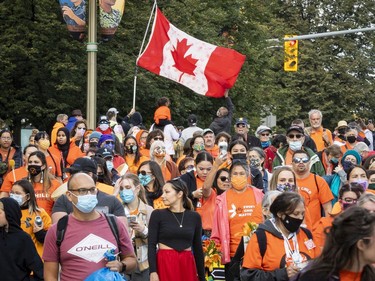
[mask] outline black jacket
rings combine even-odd
[[[226,106],[228,110],[228,114],[226,116],[220,117],[216,117],[210,125],[209,127],[214,133],[216,135],[221,132],[226,132],[229,134],[231,133],[232,123],[232,119],[234,108],[234,106],[232,102],[230,97],[226,97]]]
[[[29,274],[33,271],[34,281],[43,280],[43,263],[37,252],[34,244],[30,236],[21,229],[20,222],[22,216],[20,208],[18,204],[14,199],[8,198],[2,198],[0,201],[4,206],[4,210],[8,224],[8,232],[5,228],[5,226],[0,227],[0,263],[1,281],[13,281],[18,280],[27,281],[31,280]]]

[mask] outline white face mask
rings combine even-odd
[[[100,124],[99,127],[101,131],[106,131],[109,127],[109,125],[107,124]]]
[[[23,196],[18,194],[10,193],[10,198],[14,199],[16,202],[17,200],[17,202],[19,206],[23,205]]]
[[[294,141],[289,143],[289,147],[292,151],[296,151],[301,149],[302,147],[302,142],[300,141]]]

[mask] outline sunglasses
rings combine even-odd
[[[239,128],[244,128],[247,126],[244,124],[237,124],[236,127]]]
[[[295,138],[299,139],[303,137],[305,135],[301,134],[290,134],[289,133],[288,138],[292,139]]]
[[[269,136],[271,134],[267,133],[262,133],[261,136]]]
[[[296,157],[294,158],[293,159],[293,163],[296,163],[297,164],[301,162],[302,160],[302,163],[306,163],[310,161],[310,159],[306,157],[300,158]]]
[[[225,181],[229,181],[229,177],[224,176],[220,176],[219,179],[224,182]]]
[[[159,140],[163,141],[163,138],[161,137],[156,137],[152,139],[156,140],[155,141]]]
[[[112,141],[105,141],[106,144],[114,144],[114,142]]]
[[[153,174],[151,172],[141,171],[139,171],[138,176],[140,174],[144,176],[146,176],[148,174]]]

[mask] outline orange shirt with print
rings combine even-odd
[[[317,149],[318,152],[322,151],[326,146],[326,145],[323,139],[323,134],[324,132],[327,134],[329,142],[329,144],[333,144],[333,139],[331,131],[322,127],[321,127],[317,130],[312,130],[311,129],[310,136],[314,141],[316,145]]]
[[[321,205],[331,201],[334,197],[326,181],[321,177],[310,172],[309,176],[303,179],[297,179],[297,185],[299,190],[299,194],[304,198],[305,204],[309,210],[311,218],[312,224],[313,225],[319,221],[321,217]]]
[[[13,172],[8,173],[5,177],[2,184],[1,189],[2,192],[10,192],[14,182],[22,179],[27,178],[28,174],[27,168],[24,166],[21,167],[14,170],[14,174],[13,176]]]
[[[277,269],[285,267],[285,265],[290,263],[289,259],[286,259],[285,254],[284,239],[275,236],[267,231],[265,231],[267,242],[267,246],[263,259],[260,253],[259,247],[259,243],[256,235],[252,235],[249,242],[247,249],[245,253],[243,263],[243,267],[248,268],[253,268],[262,270],[267,271],[273,271]],[[309,241],[308,237],[304,231],[300,230],[297,234],[297,241],[300,253],[303,259],[303,261],[307,261],[309,256],[312,259],[316,257],[318,253],[316,247],[312,249],[308,249],[305,242]],[[291,237],[289,240],[290,247],[294,250],[294,245]]]
[[[263,216],[261,210],[255,208],[257,204],[254,193],[252,188],[247,188],[244,192],[238,193],[231,188],[227,191],[226,200],[227,198],[228,213],[230,233],[230,256],[233,257],[237,249],[242,237],[240,234],[243,230],[244,224],[248,222],[254,222],[258,224],[263,222]]]
[[[164,209],[168,207],[164,204],[164,203],[161,197],[158,198],[153,200],[153,208],[156,209]]]
[[[62,184],[57,180],[52,178],[51,182],[51,186],[48,191],[44,192],[43,184],[39,183],[34,183],[33,185],[38,206],[42,208],[46,211],[49,216],[51,216],[54,203],[53,199],[51,198],[51,194]]]

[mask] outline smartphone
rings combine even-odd
[[[136,223],[137,221],[137,216],[135,215],[130,215],[128,216],[127,217],[128,223],[130,224],[132,222]]]

